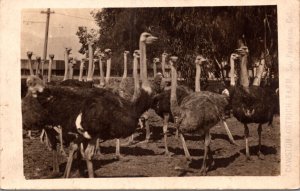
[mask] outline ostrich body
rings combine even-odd
[[[218,123],[222,117],[222,113],[225,107],[228,103],[227,99],[225,96],[208,92],[196,92],[189,95],[183,99],[180,105],[178,104],[177,99],[176,91],[177,81],[177,76],[176,65],[177,57],[171,57],[171,71],[172,75],[171,88],[171,96],[170,100],[171,106],[171,110],[173,115],[176,120],[176,125],[179,130],[181,140],[182,140],[184,150],[186,155],[188,151],[185,142],[182,132],[183,133],[187,132],[192,133],[197,133],[205,136],[205,149],[202,167],[200,171],[205,175],[207,171],[206,164],[206,159],[208,155],[213,160],[209,145],[211,140],[210,129]]]
[[[248,145],[249,130],[247,124],[252,123],[258,123],[258,130],[257,128],[259,138],[258,143],[258,152],[257,154],[260,159],[264,159],[264,157],[260,150],[261,148],[261,139],[262,125],[266,123],[271,124],[273,119],[274,114],[276,113],[276,109],[279,104],[278,96],[276,96],[276,93],[266,88],[261,88],[259,85],[259,80],[254,80],[254,84],[249,87],[248,75],[247,71],[247,67],[248,47],[243,46],[238,50],[238,54],[232,54],[231,66],[234,66],[234,59],[241,58],[240,75],[240,86],[236,87],[233,87],[230,93],[231,101],[233,112],[234,117],[239,121],[244,124],[244,130],[246,153],[246,158],[250,161],[249,144]],[[256,75],[261,75],[262,71],[261,69],[256,70]],[[264,67],[264,61],[261,67]]]
[[[142,70],[141,74],[142,80],[142,87],[138,89],[137,97],[133,99],[133,102],[124,99],[119,96],[115,95],[116,98],[120,99],[120,104],[113,103],[111,98],[97,96],[86,99],[76,120],[76,129],[81,132],[87,140],[88,144],[85,151],[81,143],[81,152],[87,163],[89,177],[94,177],[93,166],[91,159],[92,155],[93,155],[97,138],[105,140],[126,137],[132,135],[137,127],[138,120],[142,113],[149,109],[151,104],[152,91],[147,80],[147,71]],[[142,33],[140,37],[140,43],[141,61],[143,64],[143,69],[146,69],[146,44],[149,44],[158,39],[149,33]],[[74,152],[70,152],[70,154],[67,166],[66,173],[68,176],[70,169]],[[139,84],[136,79],[135,77],[135,85]],[[78,148],[74,148],[75,151]]]

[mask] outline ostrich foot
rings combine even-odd
[[[266,159],[265,158],[265,156],[259,151],[257,154],[259,159],[262,160]]]
[[[207,169],[206,166],[202,166],[202,168],[200,170],[200,174],[204,176],[208,175],[207,174],[208,167]]]
[[[186,161],[191,161],[192,159],[192,157],[191,156],[187,156],[185,157]]]
[[[253,160],[252,159],[249,154],[249,156],[246,155],[246,162]]]
[[[129,158],[122,155],[116,155],[112,158],[119,161],[127,162],[131,160]]]
[[[164,155],[167,157],[172,158],[170,157],[174,156],[174,153],[173,153],[169,151],[165,151]]]

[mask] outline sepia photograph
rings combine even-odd
[[[21,188],[66,188],[82,189],[95,188],[120,188],[159,189],[170,188],[197,188],[205,182],[212,188],[237,188],[238,181],[247,179],[241,188],[250,188],[254,181],[272,189],[272,182],[289,179],[289,173],[299,177],[299,171],[293,167],[299,160],[299,117],[293,109],[299,106],[299,98],[292,104],[291,94],[299,94],[299,83],[296,87],[291,79],[299,79],[299,58],[295,54],[299,48],[299,36],[294,40],[289,37],[299,33],[299,22],[294,29],[282,26],[282,6],[276,3],[254,4],[204,4],[196,3],[184,4],[180,1],[179,5],[170,3],[155,4],[148,6],[139,6],[132,3],[108,6],[97,3],[93,6],[79,5],[75,7],[56,4],[40,6],[20,6],[18,28],[14,33],[16,37],[14,66],[5,66],[17,72],[12,77],[5,73],[1,86],[1,91],[15,89],[17,93],[10,93],[1,102],[1,116],[7,108],[18,108],[15,113],[1,119],[1,131],[4,132],[4,121],[17,130],[8,130],[8,136],[14,137],[10,147],[5,147],[8,141],[1,142],[1,150],[5,159],[1,159],[1,169],[17,171],[21,181]],[[10,183],[8,188],[20,188],[10,182],[3,171],[1,179]],[[283,22],[294,23],[299,19],[289,16]],[[228,184],[215,185],[217,178],[224,180]],[[3,153],[14,151],[16,156],[10,158]],[[9,85],[11,79],[21,85],[13,87]],[[296,180],[292,180],[291,187],[296,189]],[[61,182],[54,185],[49,185],[50,180]],[[99,181],[85,187],[87,181]],[[287,45],[281,43],[283,38],[288,38]],[[8,104],[5,100],[14,100],[15,104]],[[48,185],[32,187],[40,182]],[[234,178],[237,182],[230,186]],[[1,26],[6,25],[3,18]],[[287,36],[281,34],[286,30]],[[4,149],[14,147],[11,151]],[[298,41],[298,47],[293,46]]]

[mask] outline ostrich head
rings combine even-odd
[[[105,49],[104,52],[107,59],[110,59],[112,55],[112,53],[111,49]]]
[[[36,56],[36,60],[39,64],[41,61],[41,57],[40,56]]]
[[[135,50],[133,54],[133,57],[139,58],[140,56],[140,51],[139,50]]]
[[[155,63],[155,64],[160,62],[159,57],[158,59],[157,57],[153,59],[153,63]]]
[[[27,79],[26,83],[28,88],[28,92],[30,92],[32,96],[36,98],[37,96],[37,92],[43,92],[43,91],[45,87],[43,81],[39,77],[35,76],[29,76]]]
[[[71,52],[72,49],[68,47],[66,47],[65,50],[68,55],[72,53]]]
[[[169,59],[170,65],[174,67],[175,68],[177,68],[177,63],[178,57],[176,56],[171,56]]]
[[[235,54],[236,52],[239,56],[243,57],[248,55],[249,54],[249,50],[247,46],[244,46],[240,47],[241,48],[235,50]]]
[[[54,58],[54,54],[49,54],[50,59],[53,60]]]
[[[125,50],[123,54],[126,55],[127,55],[131,52]]]
[[[166,58],[168,55],[165,51],[162,55],[163,58]]]
[[[140,37],[140,42],[144,42],[146,44],[150,44],[156,41],[158,38],[149,33],[145,32],[143,32]]]
[[[195,60],[195,64],[198,65],[200,65],[204,62],[208,60],[201,55],[198,55]]]
[[[32,51],[28,51],[27,54],[27,55],[30,60],[33,54],[33,52]]]

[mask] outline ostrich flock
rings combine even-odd
[[[185,133],[200,135],[204,137],[204,150],[203,163],[200,171],[204,176],[214,164],[213,154],[210,149],[211,137],[210,130],[219,123],[224,127],[231,143],[236,144],[226,122],[226,117],[225,113],[229,110],[233,115],[244,127],[244,134],[246,154],[246,158],[250,159],[248,138],[249,134],[248,123],[258,124],[258,158],[263,159],[264,155],[260,152],[261,144],[262,124],[272,125],[273,116],[279,112],[279,95],[278,86],[262,87],[261,82],[265,67],[265,52],[263,52],[252,83],[250,85],[247,66],[249,52],[247,47],[241,40],[238,48],[231,53],[230,60],[230,85],[225,87],[220,92],[204,91],[200,84],[201,70],[208,60],[204,56],[199,54],[195,59],[196,74],[195,81],[195,91],[183,85],[178,85],[178,56],[164,53],[162,57],[163,73],[157,72],[156,64],[160,62],[158,58],[153,59],[154,68],[154,82],[149,82],[147,72],[146,47],[158,39],[148,32],[144,32],[140,35],[139,44],[139,49],[133,52],[133,78],[127,77],[127,61],[128,51],[124,51],[124,71],[122,79],[118,86],[113,86],[109,83],[111,63],[111,50],[107,48],[104,52],[96,51],[99,59],[100,83],[95,83],[91,80],[83,81],[83,60],[80,65],[79,80],[72,79],[73,72],[67,61],[64,80],[59,82],[50,82],[51,72],[48,78],[48,82],[44,82],[42,75],[34,75],[30,66],[31,75],[22,84],[22,111],[23,129],[28,130],[42,130],[41,141],[46,144],[53,152],[53,174],[60,174],[58,160],[59,152],[64,153],[64,146],[69,147],[66,166],[63,177],[66,178],[70,177],[73,160],[85,160],[89,177],[94,177],[92,156],[100,154],[100,141],[116,139],[116,157],[120,158],[120,138],[128,138],[128,145],[134,139],[133,135],[138,126],[145,127],[146,131],[145,143],[150,139],[150,132],[148,119],[149,115],[148,110],[153,109],[163,120],[164,147],[166,156],[172,157],[168,149],[167,135],[169,122],[173,122],[176,129],[176,135],[181,140],[186,159],[191,159],[185,140]],[[171,81],[171,87],[163,86],[163,80],[167,72],[163,70],[167,64],[170,69],[168,75]],[[107,63],[105,78],[104,76],[103,65],[105,58]],[[239,74],[235,75],[235,69],[238,65]],[[134,87],[129,87],[130,81],[133,80]],[[54,55],[49,62],[52,63]],[[66,54],[71,50],[66,49]],[[68,77],[68,67],[70,72]]]

